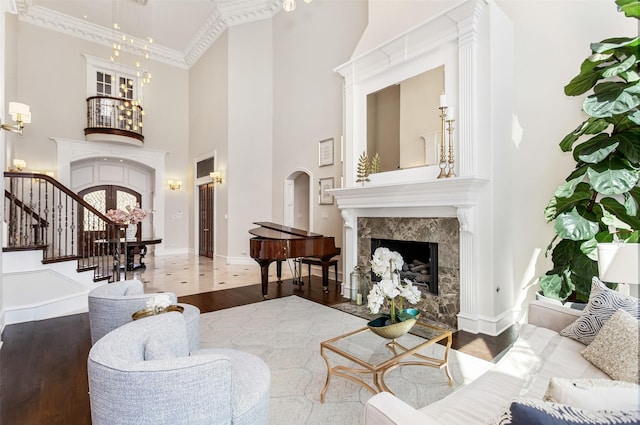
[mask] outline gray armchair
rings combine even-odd
[[[88,372],[92,425],[129,425],[147,424],[216,425],[221,424],[244,425],[268,425],[270,374],[268,366],[257,356],[235,350],[221,349],[204,349],[189,353],[185,320],[181,313],[171,312],[141,319],[124,325],[112,331],[96,342],[90,350],[88,360]]]
[[[88,295],[88,304],[92,344],[114,329],[132,321],[132,314],[145,308],[147,300],[158,294],[145,294],[142,282],[138,280],[125,280],[103,285],[92,290]],[[199,321],[200,311],[197,307],[187,304],[178,304],[183,307],[188,330],[189,346],[191,350],[199,349],[199,338],[200,332]],[[169,295],[173,304],[177,303],[177,296],[172,293],[164,293]]]

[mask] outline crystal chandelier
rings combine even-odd
[[[291,12],[295,10],[296,8],[296,0],[283,0],[283,9],[287,12]],[[305,3],[309,3],[313,0],[304,0]]]
[[[143,41],[134,39],[133,37],[128,37],[125,33],[120,32],[121,28],[118,22],[120,18],[120,0],[113,0],[113,9],[114,20],[113,24],[114,36],[114,42],[112,46],[112,52],[110,58],[111,62],[118,62],[123,44],[127,44],[128,50],[133,51],[137,51],[139,55],[143,56],[145,60],[149,60],[149,47],[153,42],[153,38],[149,36]],[[141,72],[141,65],[140,61],[135,61],[135,66],[137,70],[137,77],[140,78],[140,86],[151,83],[151,73],[147,71]],[[132,0],[146,7],[147,0]],[[125,89],[123,86],[121,89]]]

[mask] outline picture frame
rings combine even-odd
[[[334,197],[327,191],[334,188],[334,177],[328,177],[326,178],[319,178],[319,205],[334,205]]]
[[[318,142],[318,164],[320,167],[334,165],[334,139],[330,138]]]

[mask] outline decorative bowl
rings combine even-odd
[[[143,318],[159,314],[171,312],[176,312],[183,313],[184,307],[177,305],[171,305],[167,307],[160,309],[147,308],[133,313],[132,318],[133,320],[137,320]]]
[[[392,324],[388,324],[389,316],[381,316],[370,321],[367,325],[370,330],[377,335],[387,339],[396,339],[410,331],[416,322],[416,319],[410,319],[398,322]]]

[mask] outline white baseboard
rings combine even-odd
[[[86,292],[49,300],[39,303],[9,307],[5,308],[5,325],[46,319],[74,314],[82,313],[88,311],[88,291]]]
[[[481,333],[495,337],[510,327],[513,323],[513,313],[511,309],[508,310],[496,316],[482,316],[480,315],[474,316],[462,313],[458,313],[458,330],[461,330],[475,334]]]

